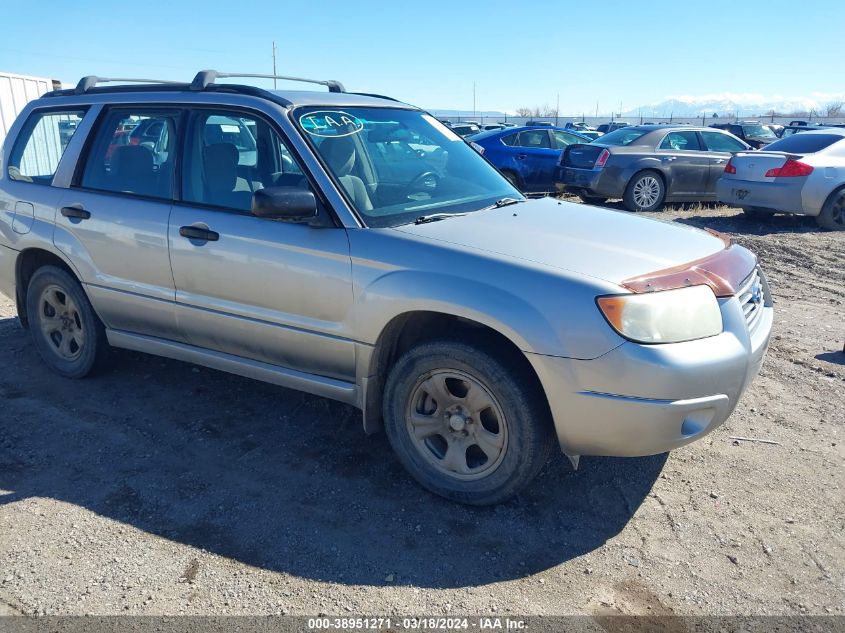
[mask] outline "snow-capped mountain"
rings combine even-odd
[[[755,94],[744,94],[725,93],[696,96],[674,96],[660,102],[641,106],[625,112],[623,116],[646,116],[667,117],[671,115],[682,117],[710,116],[714,113],[724,116],[746,116],[763,115],[772,111],[785,114],[814,111],[818,115],[825,114],[828,104],[845,100],[845,95],[814,93],[809,97],[790,98],[779,96],[770,96]]]

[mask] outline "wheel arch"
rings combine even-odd
[[[383,425],[382,412],[382,401],[387,375],[395,363],[405,352],[426,341],[441,339],[453,339],[472,344],[502,359],[522,375],[528,377],[551,417],[548,400],[539,377],[524,353],[516,343],[503,333],[491,326],[472,319],[448,313],[429,310],[414,310],[395,315],[382,329],[372,350],[367,368],[363,405],[363,417],[364,429],[368,434],[380,431]]]
[[[23,250],[18,254],[15,264],[15,297],[18,316],[23,327],[28,328],[29,324],[26,309],[26,294],[30,281],[37,270],[44,266],[53,265],[65,271],[78,281],[80,281],[80,276],[71,263],[58,253],[39,247],[31,247]]]
[[[632,172],[626,183],[626,189],[633,182],[635,178],[646,172],[654,172],[660,176],[665,192],[668,195],[670,178],[668,174],[664,171],[663,167],[660,163],[649,160],[648,162],[640,162],[632,167]]]

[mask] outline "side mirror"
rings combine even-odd
[[[317,201],[313,192],[309,190],[297,187],[285,187],[270,187],[256,191],[253,195],[252,204],[252,214],[257,217],[295,222],[307,221],[317,217],[318,213]]]

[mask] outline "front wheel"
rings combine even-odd
[[[826,229],[840,231],[845,230],[845,188],[841,188],[829,196],[816,220],[819,226]]]
[[[482,349],[456,341],[439,341],[423,344],[405,353],[392,368],[385,387],[384,416],[388,438],[400,461],[417,481],[433,492],[454,501],[475,505],[487,505],[501,502],[515,495],[533,479],[547,460],[554,441],[548,410],[541,391],[512,367]]]
[[[659,174],[653,171],[646,171],[635,175],[627,185],[623,199],[625,207],[630,211],[639,212],[655,211],[662,206],[665,196],[665,187],[662,179]]]
[[[104,327],[87,298],[80,284],[66,271],[54,266],[44,266],[36,271],[29,282],[26,295],[26,310],[34,344],[42,359],[52,370],[65,377],[72,378],[82,378],[103,365],[106,359],[108,345]]]

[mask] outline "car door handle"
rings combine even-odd
[[[678,158],[677,157],[671,156],[665,156],[667,157],[663,157],[663,161],[666,162],[674,161]]]
[[[714,159],[714,161],[715,164],[719,164],[724,163],[726,159],[722,158],[718,158]]]
[[[527,155],[523,153],[518,153],[520,154],[516,154],[515,158],[519,160],[523,160],[527,158]]]
[[[183,237],[190,239],[202,241],[219,241],[219,234],[209,229],[195,226],[181,226],[178,233]]]
[[[70,206],[66,206],[61,208],[61,215],[65,217],[83,220],[91,218],[91,213],[83,208]]]

